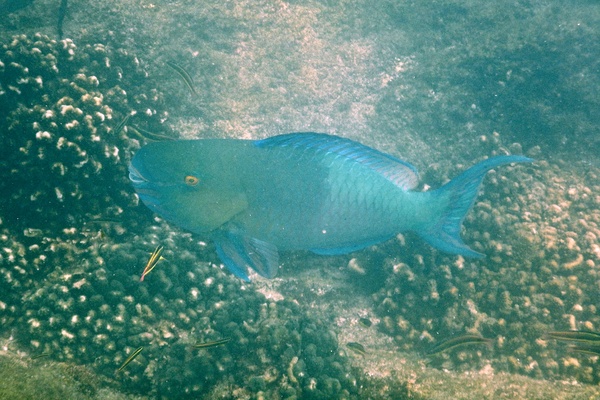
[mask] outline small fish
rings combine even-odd
[[[224,338],[210,342],[200,343],[193,345],[194,348],[199,349],[208,348],[223,345],[231,341],[231,338]]]
[[[131,118],[131,114],[127,114],[120,123],[116,126],[114,130],[114,134],[117,135],[122,131],[127,124],[130,118]]]
[[[94,219],[88,220],[84,222],[84,225],[93,224],[119,224],[123,222],[122,220],[106,218],[102,218],[98,219]]]
[[[160,260],[165,259],[161,257],[161,255],[163,250],[163,246],[158,246],[153,252],[150,257],[144,269],[140,279],[140,282],[144,280],[145,276],[151,272],[156,266]]]
[[[596,343],[596,344],[600,345],[600,333],[598,332],[583,330],[571,330],[567,331],[553,331],[546,334],[548,338],[561,341],[574,342]]]
[[[600,345],[572,345],[567,347],[573,351],[592,355],[596,356],[600,356]]]
[[[427,353],[428,356],[439,354],[450,350],[457,347],[467,345],[478,345],[483,344],[491,347],[493,343],[492,339],[485,338],[478,335],[470,334],[465,334],[445,340],[435,346],[430,350]]]
[[[166,61],[166,64],[177,72],[181,77],[193,95],[198,96],[198,95],[194,87],[194,84],[191,77],[184,68],[175,63],[170,61]]]
[[[133,126],[128,126],[128,132],[130,132],[138,137],[139,139],[144,140],[149,140],[144,135]]]
[[[347,347],[354,352],[364,357],[366,354],[367,353],[366,350],[362,344],[355,342],[349,342],[346,344],[346,348]]]
[[[42,353],[35,355],[31,357],[32,360],[36,360],[42,358],[50,356],[52,354],[49,352],[42,352]]]
[[[142,346],[138,348],[125,360],[125,361],[118,369],[117,371],[121,371],[139,355],[143,349],[143,346]]]
[[[359,318],[359,321],[358,321],[360,325],[366,328],[368,328],[372,326],[372,321],[368,318]]]
[[[171,141],[175,140],[175,138],[165,135],[157,134],[141,128],[138,126],[129,126],[129,127],[134,134],[143,139],[153,141],[164,141],[166,140]]]

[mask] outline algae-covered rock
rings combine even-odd
[[[100,44],[77,45],[69,39],[57,41],[39,33],[34,36],[18,35],[0,48],[0,106],[4,116],[0,121],[2,170],[1,191],[6,194],[1,199],[1,216],[3,224],[19,235],[24,231],[55,236],[74,226],[80,225],[92,217],[117,218],[135,202],[127,182],[126,165],[133,149],[138,147],[137,141],[130,139],[123,129],[119,132],[115,129],[126,115],[139,113],[138,122],[159,124],[162,116],[160,94],[151,88],[139,89],[138,85],[147,83],[147,74],[139,60],[125,51],[112,50]]]
[[[49,400],[123,400],[127,399],[133,400],[139,397],[119,392],[114,383],[109,380],[93,374],[89,369],[62,363],[49,362],[44,357],[36,360],[24,359],[14,354],[3,351],[0,354],[0,369],[3,374],[3,378],[0,382],[0,399],[12,399],[31,400],[43,398]]]
[[[597,314],[595,300],[600,296],[595,269],[600,261],[597,240],[600,234],[597,191],[600,171],[593,169],[583,176],[563,163],[556,165],[543,160],[528,168],[505,168],[489,174],[482,193],[465,222],[464,240],[487,257],[477,260],[446,256],[435,251],[408,235],[405,244],[411,250],[394,258],[388,257],[384,266],[390,273],[384,288],[375,295],[378,313],[382,319],[381,329],[394,337],[401,348],[417,350],[425,354],[437,343],[462,333],[476,333],[493,340],[493,347],[467,346],[431,357],[431,366],[460,369],[480,368],[489,364],[498,370],[514,372],[538,378],[558,378],[573,377],[582,382],[595,383],[600,382],[600,370],[596,362],[597,356],[569,351],[567,346],[547,338],[546,334],[553,330],[598,330],[600,320]],[[492,138],[503,152],[499,135]],[[519,145],[512,145],[512,149],[520,149]]]

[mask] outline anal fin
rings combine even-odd
[[[343,246],[331,248],[311,248],[310,251],[318,255],[332,256],[348,254],[357,251],[361,250],[367,247],[375,245],[389,240],[392,236],[384,236],[364,241],[357,244],[348,244]]]

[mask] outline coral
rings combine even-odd
[[[7,194],[1,198],[2,222],[14,231],[34,230],[50,236],[57,236],[65,229],[89,220],[92,216],[117,217],[135,201],[128,187],[126,167],[131,151],[138,145],[123,132],[115,132],[114,127],[128,114],[139,113],[146,122],[156,123],[163,113],[156,109],[162,104],[159,92],[147,89],[147,94],[140,93],[136,86],[145,83],[147,74],[139,60],[123,51],[114,51],[100,44],[88,44],[78,47],[70,40],[57,41],[40,34],[33,36],[17,35],[0,49],[0,106],[5,116],[0,123],[2,170],[1,191]]]
[[[263,295],[250,290],[240,281],[207,262],[201,262],[190,250],[198,244],[188,235],[171,235],[167,226],[163,224],[160,235],[150,226],[145,233],[119,245],[107,237],[102,246],[91,246],[77,254],[81,261],[78,266],[57,267],[47,277],[43,286],[26,291],[23,297],[26,303],[15,323],[15,338],[29,354],[46,353],[54,360],[93,366],[98,373],[121,380],[123,385],[133,392],[173,398],[195,398],[213,391],[224,381],[251,393],[264,392],[270,398],[276,394],[286,397],[304,394],[313,398],[329,398],[357,392],[357,387],[345,355],[339,353],[336,335],[325,322],[312,319],[291,301],[267,301]],[[141,283],[139,277],[149,254],[141,249],[153,247],[145,238],[151,238],[165,244],[164,259]],[[194,349],[193,344],[219,338],[232,338],[226,345],[207,349]],[[144,346],[143,352],[120,373],[115,372],[130,353],[139,346]],[[213,259],[209,251],[201,257]]]
[[[14,341],[28,355],[45,354],[51,360],[91,366],[96,373],[117,379],[132,392],[173,398],[196,397],[216,392],[221,387],[231,387],[231,393],[289,397],[332,398],[358,392],[346,355],[338,353],[336,335],[325,322],[312,318],[290,301],[272,302],[214,266],[214,251],[199,252],[196,240],[163,224],[151,226],[148,210],[138,207],[125,170],[131,154],[141,143],[115,128],[126,115],[137,114],[144,126],[158,126],[167,114],[159,111],[162,96],[152,86],[140,61],[121,50],[112,50],[99,44],[77,45],[69,40],[55,41],[37,33],[36,37],[18,36],[2,47],[0,70],[0,105],[7,115],[2,128],[2,190],[11,194],[1,199],[0,283],[5,290],[1,301],[3,326],[14,330]],[[151,251],[159,243],[164,246],[164,258],[142,283],[138,280]],[[228,344],[210,349],[194,349],[194,343],[231,337]],[[143,351],[121,372],[116,371],[132,351],[143,345]]]
[[[159,221],[150,227],[150,213],[138,207],[127,178],[126,165],[131,152],[140,144],[125,131],[114,131],[126,115],[136,114],[136,122],[158,131],[167,114],[161,110],[163,95],[154,89],[143,62],[123,50],[99,45],[55,40],[39,35],[15,37],[2,46],[0,57],[1,167],[3,197],[0,201],[0,324],[12,333],[24,357],[48,353],[48,360],[87,365],[102,376],[113,377],[127,390],[149,396],[177,398],[343,398],[412,396],[410,388],[394,379],[382,381],[369,380],[350,367],[331,321],[320,319],[293,301],[272,301],[218,270],[212,249]],[[600,262],[597,167],[582,175],[571,166],[540,162],[533,167],[504,168],[488,176],[481,196],[466,221],[465,241],[489,256],[482,262],[441,255],[409,234],[401,238],[406,252],[384,245],[368,253],[372,264],[350,263],[356,273],[383,267],[384,287],[374,295],[380,329],[392,336],[401,351],[425,351],[437,342],[460,332],[479,332],[494,339],[494,348],[463,348],[440,355],[433,366],[461,370],[487,367],[539,377],[573,377],[586,382],[599,382],[599,369],[589,356],[573,354],[542,336],[550,329],[599,329],[595,299],[599,298],[597,268]],[[306,126],[292,121],[317,120],[316,127],[358,127],[369,138],[368,115],[386,116],[371,141],[395,146],[399,139],[388,132],[405,132],[403,120],[416,119],[410,131],[443,132],[453,125],[434,108],[419,112],[418,102],[436,105],[415,92],[437,96],[428,84],[405,91],[402,85],[416,79],[412,73],[401,79],[402,63],[423,64],[423,59],[396,60],[388,91],[381,100],[364,94],[378,88],[381,76],[372,65],[358,73],[342,63],[331,69],[324,86],[318,85],[319,59],[335,59],[336,52],[322,46],[319,35],[300,36],[292,45],[305,44],[303,52],[307,65],[297,70],[295,91],[272,91],[281,76],[289,77],[286,64],[275,64],[276,74],[264,74],[253,50],[274,38],[286,48],[291,41],[270,28],[261,36],[246,34],[235,60],[221,79],[219,113],[215,125],[218,134],[263,135],[275,128],[262,130],[264,115],[277,115],[274,127]],[[389,59],[384,51],[358,40],[340,54],[348,60]],[[150,253],[158,244],[165,245],[165,258],[142,284],[138,278]],[[521,152],[518,143],[504,148],[498,134],[480,137],[489,152]],[[305,96],[294,97],[302,80],[309,77],[304,93],[320,95],[321,113],[312,113]],[[446,96],[447,109],[469,122],[479,110],[460,111],[465,102]],[[444,171],[449,162],[426,171],[426,182],[443,181],[457,171]],[[192,344],[224,337],[233,339],[224,346],[198,350]],[[424,154],[426,147],[415,136],[401,139],[402,145]],[[131,352],[142,345],[144,351],[120,373],[115,372]],[[445,151],[457,137],[435,133]],[[342,123],[335,120],[339,110],[349,110],[353,117]],[[308,8],[304,17],[308,23],[317,14]],[[470,143],[474,135],[461,136],[461,143]],[[341,100],[338,85],[349,89]],[[280,118],[281,103],[290,116]],[[286,11],[283,26],[295,15]],[[241,90],[233,102],[229,99],[233,90]],[[464,381],[451,387],[464,392]],[[425,74],[437,71],[426,67],[417,69]],[[446,391],[449,378],[439,378]],[[230,36],[218,39],[230,46]]]
[[[488,256],[482,261],[442,255],[408,236],[405,246],[411,249],[394,258],[387,257],[384,268],[390,272],[385,287],[376,294],[377,310],[382,319],[381,329],[394,337],[401,348],[426,351],[435,343],[457,334],[478,332],[494,340],[494,349],[478,348],[463,348],[443,354],[432,360],[432,365],[458,369],[482,367],[488,363],[499,370],[515,372],[539,378],[574,377],[581,381],[595,383],[600,382],[600,371],[592,356],[566,353],[566,347],[544,338],[546,332],[556,329],[581,329],[598,330],[600,323],[594,300],[600,296],[596,267],[600,261],[596,243],[600,233],[599,190],[598,180],[599,170],[591,168],[585,176],[565,163],[554,164],[541,160],[529,168],[506,168],[490,173],[484,185],[483,192],[465,221],[464,241]],[[484,140],[491,153],[506,152],[499,135],[495,134]],[[569,360],[574,357],[582,364],[575,368]],[[521,147],[515,143],[510,149],[519,153]]]
[[[0,108],[4,116],[0,120],[0,144],[1,172],[0,189],[4,194],[0,200],[0,280],[4,289],[0,307],[9,311],[1,317],[5,320],[18,312],[22,290],[34,285],[57,266],[74,265],[80,262],[78,255],[86,247],[94,244],[90,235],[101,227],[106,232],[114,229],[106,226],[85,226],[98,218],[131,219],[130,227],[138,220],[146,222],[132,206],[136,200],[129,187],[126,165],[132,151],[140,143],[127,137],[125,132],[115,132],[115,127],[125,115],[137,113],[139,122],[146,124],[159,124],[164,113],[157,110],[161,103],[161,96],[156,90],[146,89],[150,96],[136,86],[148,82],[147,74],[138,59],[124,51],[113,51],[100,44],[75,45],[71,40],[56,41],[42,34],[31,36],[17,35],[1,46],[0,53]]]

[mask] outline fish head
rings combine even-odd
[[[234,167],[228,163],[228,150],[221,145],[223,141],[211,140],[183,140],[179,141],[157,142],[143,146],[134,156],[129,166],[129,177],[139,197],[147,207],[165,219],[185,229],[198,233],[209,232],[230,221],[233,217],[247,208],[247,201]]]

